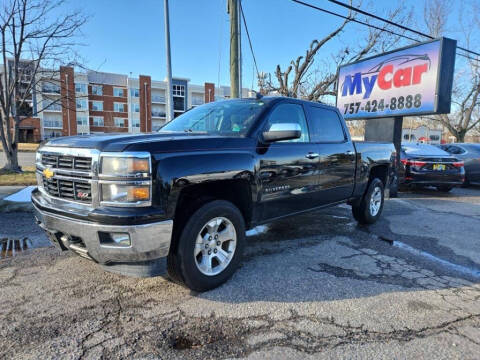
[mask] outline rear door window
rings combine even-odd
[[[322,143],[335,142],[342,142],[346,140],[345,135],[341,121],[336,112],[325,108],[313,106],[309,106],[309,120],[311,140],[314,142]]]

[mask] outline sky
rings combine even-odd
[[[78,50],[86,60],[87,67],[94,70],[126,74],[136,77],[140,74],[150,75],[155,80],[163,80],[166,74],[165,57],[164,12],[163,0],[84,0],[80,1],[66,0],[65,10],[82,9],[89,19],[82,30],[81,46]],[[170,0],[170,22],[172,65],[173,76],[188,78],[195,84],[207,82],[229,85],[229,21],[226,9],[226,0]],[[284,66],[299,55],[303,55],[313,39],[322,37],[340,24],[342,20],[295,3],[290,0],[242,0],[243,7],[258,64],[259,71],[273,72],[277,64]],[[245,33],[242,39],[243,57],[243,87],[257,87],[252,58]],[[363,26],[351,24],[340,41],[333,42],[323,50],[333,53],[346,43],[354,43],[356,34],[364,30]],[[380,14],[395,6],[395,2],[377,1],[365,2],[366,7]],[[346,10],[325,0],[304,0],[313,4],[344,14]],[[415,16],[421,19],[424,5],[418,6],[419,0],[401,1],[408,7],[416,7]]]

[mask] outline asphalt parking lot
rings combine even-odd
[[[48,247],[25,250],[0,260],[0,358],[51,358],[92,359],[100,358],[243,358],[254,359],[277,358],[312,358],[369,359],[392,358],[479,359],[480,348],[480,187],[466,189],[458,188],[447,194],[430,190],[402,193],[400,198],[386,201],[383,217],[376,225],[360,228],[354,221],[347,206],[339,206],[278,222],[248,238],[249,244],[242,266],[228,283],[212,291],[198,294],[174,284],[164,277],[136,279],[105,272],[98,266],[79,257]],[[34,244],[46,245],[45,239],[29,213],[9,213],[0,218],[0,238],[27,238]]]

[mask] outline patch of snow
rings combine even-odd
[[[4,200],[15,202],[30,202],[31,200],[31,194],[33,190],[34,190],[36,186],[29,186],[19,191],[4,198]]]
[[[247,231],[246,232],[246,236],[255,236],[259,235],[268,231],[268,227],[264,225],[261,225]]]

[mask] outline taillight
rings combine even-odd
[[[463,161],[459,161],[457,162],[453,162],[452,165],[459,168],[464,166],[464,162]]]
[[[402,159],[401,161],[404,165],[408,165],[417,167],[421,167],[427,164],[423,161],[419,161],[407,159]]]

